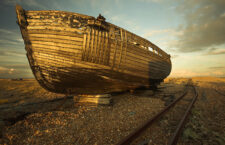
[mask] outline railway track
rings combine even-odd
[[[218,90],[219,89],[214,89],[214,91],[223,96],[225,96],[225,94]]]
[[[136,144],[140,145],[157,144],[163,144],[174,145],[177,143],[179,136],[182,132],[182,128],[183,128],[187,119],[189,113],[190,113],[193,106],[198,96],[196,89],[193,84],[189,81],[184,90],[184,93],[175,100],[161,111],[151,118],[145,123],[143,124],[133,132],[118,142],[117,145],[128,145],[132,144],[136,145]],[[160,121],[157,121],[164,118],[162,117],[170,118],[169,121],[170,119],[169,127],[167,124],[161,125],[160,126],[162,127],[155,127],[158,126]],[[170,133],[166,135],[161,134],[159,136],[161,135],[161,137],[156,137],[154,140],[154,138],[157,134],[159,128],[170,128],[166,131],[161,131],[161,133],[165,133],[169,130]]]

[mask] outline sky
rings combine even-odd
[[[74,12],[97,17],[100,12],[105,17],[108,22],[112,23],[149,40],[171,55],[172,67],[172,71],[169,77],[191,77],[202,76],[225,77],[225,0],[0,0],[0,78],[33,78],[33,75],[29,66],[24,46],[19,27],[16,23],[16,18],[15,5],[18,4],[22,6],[25,10],[60,10]]]

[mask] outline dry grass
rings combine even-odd
[[[14,105],[22,104],[28,102],[38,102],[42,100],[58,98],[56,97],[61,97],[64,95],[61,95],[49,92],[44,89],[38,84],[36,80],[32,79],[25,79],[21,81],[15,81],[8,79],[1,79],[0,82],[0,100],[6,100],[8,101],[4,103],[14,103]]]

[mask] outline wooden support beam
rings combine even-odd
[[[74,96],[74,102],[83,103],[93,103],[103,105],[111,105],[112,103],[112,99],[110,94],[100,94],[98,95],[84,95]]]

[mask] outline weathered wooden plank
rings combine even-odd
[[[148,66],[150,62],[151,63],[157,64],[154,66],[156,67],[160,67],[162,70],[164,67],[168,67],[168,64],[166,64],[162,61],[157,62],[159,61],[155,61],[151,59],[148,60],[148,61],[136,59],[132,58],[134,57],[129,57],[129,54],[127,58],[127,63],[129,63],[139,65],[141,66],[144,65]],[[110,59],[113,60],[113,56],[111,56]],[[118,63],[118,59],[114,62]],[[126,66],[125,64],[124,67]]]
[[[29,37],[38,37],[45,38],[60,39],[70,40],[77,41],[83,41],[83,38],[78,37],[64,36],[60,36],[49,34],[29,34]]]
[[[42,52],[38,51],[37,52],[33,52],[33,57],[36,62],[36,59],[38,63],[38,60],[42,60],[41,59],[46,61],[46,59],[49,59],[49,62],[54,63],[60,63],[58,64],[63,63],[60,65],[63,65],[67,63],[66,61],[68,61],[69,64],[75,64],[76,60],[74,59],[64,59],[63,57],[64,57],[66,56],[56,55],[55,55],[47,53],[43,53],[43,55],[39,55],[41,56],[38,55]],[[57,60],[60,59],[62,58],[63,58],[63,59],[61,60]],[[79,61],[78,58],[77,61]]]
[[[73,28],[61,27],[47,26],[32,26],[28,25],[27,28],[29,30],[35,29],[44,30],[48,30],[63,31],[67,31],[74,32],[83,33],[83,31],[79,29]]]
[[[103,60],[104,58],[103,55],[104,57],[104,53],[105,47],[104,49],[105,37],[105,33],[103,30],[102,35],[102,37],[100,47],[100,51],[99,60],[99,64],[103,64]]]
[[[145,64],[144,65],[141,63],[140,62],[137,62],[135,63],[135,60],[132,61],[131,63],[131,65],[133,65],[139,67],[140,66],[141,67],[141,66],[146,66]],[[130,63],[128,62],[127,65],[129,65]],[[144,62],[146,62],[145,60]],[[47,49],[46,49],[47,50]],[[148,65],[147,66],[148,66]]]
[[[80,50],[82,50],[82,46],[78,46],[74,45],[71,47],[67,47],[52,45],[46,45],[48,46],[44,45],[47,44],[42,42],[37,43],[34,41],[32,41],[31,45],[26,44],[29,46],[39,47],[47,49],[50,48],[57,50],[55,51],[60,50],[68,50],[70,52],[76,52]]]
[[[125,45],[124,52],[125,50],[124,55],[124,60],[123,64],[125,67],[126,63],[127,51],[127,32],[125,30]],[[124,67],[123,66],[123,68],[124,68]]]
[[[105,40],[103,48],[104,47],[103,51],[104,49],[103,56],[103,64],[108,65],[109,58],[109,54],[108,41],[108,32],[105,32]]]
[[[160,71],[164,72],[165,71],[166,73],[166,70],[159,68],[148,66],[147,66],[133,65],[135,64],[131,65],[133,64],[127,64],[124,69],[131,68],[137,69],[137,70],[149,72],[150,71]]]
[[[41,30],[37,29],[33,29],[31,30],[27,30],[27,33],[30,34],[46,34],[44,35],[49,34],[57,36],[65,36],[76,37],[83,38],[83,34],[75,33],[77,32],[63,31],[58,31],[53,29],[51,30],[47,29],[49,30],[43,30],[45,29]]]
[[[138,56],[140,57],[134,56],[133,55],[133,54],[128,52],[127,54],[127,58],[128,60],[132,60],[138,62],[145,63],[146,65],[150,62],[157,62],[164,65],[168,66],[169,63],[166,62],[162,60],[158,60],[153,57],[146,59],[144,57]]]
[[[35,56],[35,60],[37,63],[37,65],[42,66],[57,67],[61,68],[62,67],[67,67],[65,68],[69,67],[67,68],[72,67],[70,68],[74,67],[75,63],[74,65],[74,61],[73,63],[72,60],[65,60],[67,61],[63,60],[60,60],[56,61],[56,59],[52,57],[49,57],[49,55],[45,55],[44,57],[44,55],[40,56],[38,54],[34,54]],[[46,58],[49,58],[49,61],[46,61]]]
[[[83,50],[82,48],[83,55],[82,53],[82,58],[86,57],[84,56],[86,51],[86,43],[87,39],[86,41],[87,37],[87,34],[84,34],[83,45]]]
[[[122,59],[123,45],[124,41],[123,40],[123,32],[121,28],[120,30],[121,37],[120,50],[119,61],[118,66],[118,70],[120,68],[121,60]]]
[[[109,32],[107,32],[106,37],[107,38],[106,41],[107,54],[106,58],[107,57],[106,65],[111,65],[109,63],[110,59],[111,49],[110,44],[111,42],[109,40]]]
[[[99,31],[99,35],[97,47],[98,51],[97,52],[95,64],[96,62],[97,64],[100,60],[99,59],[101,51],[101,47],[102,37],[102,31]]]
[[[97,45],[99,36],[97,35],[99,35],[99,31],[98,28],[95,32],[94,39],[94,46],[92,56],[92,61],[90,62],[96,62],[94,61],[98,58],[96,58],[97,54]]]
[[[30,41],[34,41],[47,42],[57,43],[69,45],[73,45],[82,46],[83,44],[83,42],[81,41],[67,40],[63,39],[65,40],[61,39],[48,38],[36,37],[30,37]]]
[[[138,54],[139,53],[134,54],[134,52],[127,51],[128,59],[133,59],[135,61],[143,61],[147,62],[152,60],[156,60],[165,63],[163,64],[168,64],[163,60],[158,59],[153,55],[152,57],[147,55],[143,56]],[[112,56],[113,58],[112,54],[110,57],[111,61],[113,60]],[[118,55],[116,55],[116,61],[118,59]],[[110,48],[113,49],[115,48]]]
[[[58,73],[52,73],[56,70],[51,70],[51,66],[50,68],[48,68],[43,65],[39,65],[41,66],[42,74],[46,77],[48,77],[49,81],[52,81],[50,82],[54,81],[54,83],[58,83],[57,82],[63,83],[62,80],[59,79],[60,77]],[[71,67],[71,69],[64,68],[64,70],[58,69],[57,70],[57,71],[60,70],[60,75],[63,75],[64,77],[64,79],[73,80],[79,80],[79,75],[80,77],[81,73],[74,71]],[[47,65],[49,64],[44,64]],[[61,68],[60,66],[59,68]]]
[[[84,53],[84,60],[87,61],[88,59],[88,57],[90,49],[91,35],[91,31],[92,30],[88,31],[87,43],[86,47],[86,51]]]
[[[153,57],[159,59],[160,60],[164,60],[165,62],[165,59],[161,57],[160,56],[153,53],[149,51],[141,51],[137,49],[134,48],[136,47],[129,46],[128,47],[127,51],[135,54],[138,53],[137,57],[138,56],[141,56],[149,58]]]
[[[78,27],[76,27],[70,26],[72,25],[67,23],[61,22],[47,23],[43,23],[44,22],[40,23],[29,23],[28,26],[29,29],[34,29],[32,28],[38,27],[40,28],[41,27],[51,30],[55,30],[53,29],[51,28],[57,28],[56,30],[63,30],[67,31],[70,30],[68,31],[74,30],[71,32],[75,32],[74,31],[79,33],[83,33],[84,31]],[[59,29],[62,28],[64,29]]]
[[[91,62],[93,50],[94,48],[94,42],[95,36],[94,38],[95,30],[96,29],[92,29],[91,38],[91,42],[90,47],[89,51],[90,49],[88,56],[88,61]]]
[[[74,59],[74,60],[78,59],[78,60],[82,59],[80,58],[81,56],[81,51],[77,50],[78,51],[73,51],[57,50],[57,51],[54,49],[50,49],[52,48],[47,49],[40,47],[32,47],[34,53],[35,52],[45,52],[46,54],[59,55],[63,55],[65,57],[70,57]]]
[[[98,70],[99,69],[109,69],[109,67],[104,65],[96,64],[89,62],[84,62],[80,61],[75,64],[76,65],[75,67],[87,68],[87,69],[89,68]],[[49,60],[50,64],[52,63],[56,63],[54,62],[58,61],[56,62],[61,63],[62,66],[64,61],[60,60],[61,59],[56,60],[55,58],[49,58],[49,57],[48,55],[42,56],[42,59],[43,61],[47,59]],[[72,59],[68,60],[68,63],[74,65],[74,63]],[[37,53],[35,56],[35,58],[38,58],[39,57]]]
[[[64,43],[53,42],[45,41],[30,41],[32,45],[33,44],[38,44],[42,45],[53,46],[62,48],[75,49],[82,49],[82,45],[72,45]]]
[[[169,67],[164,67],[159,63],[149,62],[146,66],[146,64],[130,60],[127,60],[127,64],[123,67],[125,68],[129,66],[135,67],[148,68],[149,70],[149,68],[162,70],[163,72],[163,70],[168,68]]]
[[[115,46],[114,50],[113,57],[112,69],[114,69],[115,66],[116,56],[117,51],[118,47],[118,41],[116,41],[114,48]],[[112,44],[111,47],[113,50]]]
[[[128,38],[129,36],[128,41],[133,42],[131,41],[136,41],[136,42],[140,41],[142,44],[143,45],[147,47],[150,47],[155,49],[160,50],[160,52],[164,57],[169,58],[169,55],[167,54],[157,46],[152,43],[149,41],[137,35],[127,31]],[[114,27],[119,28],[117,29],[122,29],[122,28],[119,27],[109,23],[111,25]],[[126,31],[126,30],[123,29],[124,31]]]
[[[46,16],[53,15],[51,16],[58,15],[68,15],[68,14],[70,15],[79,16],[85,19],[92,19],[95,17],[90,16],[77,13],[71,12],[62,11],[52,10],[46,10],[36,11],[28,10],[30,11],[25,11],[25,14],[28,16],[38,16],[36,17],[46,15]]]

